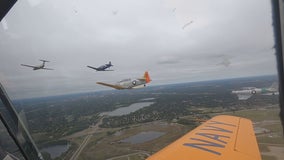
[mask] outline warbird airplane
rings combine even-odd
[[[113,66],[111,63],[111,61],[107,64],[105,64],[97,68],[90,66],[86,66],[97,71],[114,71],[112,70],[107,69],[109,70],[106,69],[109,68]]]
[[[263,88],[249,87],[245,87],[240,90],[234,90],[233,89],[232,94],[237,94],[239,100],[246,100],[250,98],[252,96],[256,94],[267,95],[277,95],[279,94],[278,89],[278,85],[275,83],[273,83],[271,87],[267,88]]]
[[[225,116],[223,115],[214,117],[165,148],[146,159],[149,160],[171,160],[175,159],[180,160],[240,160],[260,160],[261,158],[253,129],[252,123],[250,120],[243,118],[231,116]],[[32,138],[23,124],[6,92],[0,82],[0,92],[1,108],[0,117],[2,124],[7,130],[15,143],[13,143],[15,147],[14,151],[17,151],[17,154],[22,154],[25,159],[41,160],[43,159]],[[275,50],[278,63],[278,70],[280,81],[280,87],[279,91],[281,92],[280,101],[283,102],[283,77],[280,75],[283,74],[283,57],[282,59],[283,53],[282,49],[284,45],[284,40],[281,33],[282,28],[281,23],[284,19],[283,15],[284,11],[283,4],[283,0],[272,0],[273,25],[275,40]],[[1,20],[17,0],[10,0],[8,1],[0,1],[0,20]],[[283,122],[284,112],[279,112]],[[280,103],[281,111],[283,111],[283,104]],[[1,156],[9,153],[3,153],[1,150]],[[3,159],[10,159],[8,156]],[[5,112],[1,112],[3,108]]]
[[[147,83],[149,83],[151,80],[149,75],[147,71],[144,74],[144,76],[140,78],[130,79],[125,79],[120,81],[115,84],[110,84],[102,82],[97,82],[97,84],[98,84],[114,88],[119,90],[126,89],[130,89],[142,87],[144,86],[145,87]]]
[[[22,66],[29,67],[33,68],[33,70],[45,69],[46,70],[54,70],[50,68],[45,68],[45,62],[50,62],[46,60],[39,60],[43,62],[41,65],[33,66],[31,65],[21,64]]]

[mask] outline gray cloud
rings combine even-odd
[[[158,59],[158,64],[174,64],[179,63],[179,61],[178,57],[174,57],[173,55],[169,55],[167,56],[163,56]]]
[[[32,0],[19,1],[5,18],[7,27],[0,27],[0,80],[4,85],[13,98],[21,98],[100,90],[107,88],[96,85],[97,81],[115,82],[125,78],[142,76],[145,70],[148,70],[153,80],[150,85],[236,77],[270,74],[276,74],[275,56],[273,48],[273,38],[270,2],[265,0],[220,0],[212,1],[208,0],[196,1],[190,0],[186,1],[152,0],[141,1],[123,0],[119,1],[113,0],[100,1],[90,0],[83,1],[73,0],[50,1]],[[30,64],[39,64],[39,59],[46,59],[51,61],[47,66],[56,69],[53,71],[33,71],[20,65],[21,63]],[[86,65],[98,66],[112,60],[115,72],[99,73],[89,69]],[[182,27],[190,21],[195,21],[183,30]]]
[[[223,60],[221,62],[216,65],[222,65],[226,67],[229,67],[231,63],[230,58],[226,56],[222,55],[224,56],[219,57]]]

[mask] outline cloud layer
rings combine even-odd
[[[101,90],[107,88],[96,85],[95,81],[115,82],[125,78],[142,76],[144,71],[148,70],[153,80],[151,85],[227,78],[271,74],[276,74],[276,64],[273,46],[273,38],[270,2],[265,0],[218,0],[214,1],[206,0],[197,1],[189,0],[178,0],[174,1],[164,0],[146,0],[142,1],[122,0],[108,0],[104,1],[88,0],[83,1],[75,0],[48,1],[32,0],[27,1],[23,0],[16,3],[5,19],[0,28],[0,80],[4,85],[13,98],[22,98]],[[39,59],[46,59],[51,61],[47,66],[56,69],[53,71],[34,71],[19,65],[22,63],[34,65],[40,63]],[[115,72],[95,72],[85,65],[99,66],[109,61],[113,61]]]

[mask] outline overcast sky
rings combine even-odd
[[[167,84],[183,82],[273,74],[277,74],[275,61],[270,0],[264,0],[159,0],[67,0],[19,0],[1,23],[0,28],[0,81],[5,87],[11,98],[24,98],[82,92],[96,91],[109,88],[95,84],[99,81],[114,83],[125,78],[137,78],[142,76],[144,71],[148,70],[152,79],[151,85]],[[42,70],[34,71],[30,68],[19,66],[23,64],[37,65],[41,63],[38,59],[44,59],[52,61],[45,66],[56,70],[50,71]],[[114,72],[97,72],[85,66],[89,65],[97,67],[110,61],[114,64]]]

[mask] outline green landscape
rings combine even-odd
[[[274,76],[266,76],[262,77],[257,77],[210,81],[166,85],[147,87],[135,90],[121,91],[114,90],[43,98],[19,100],[13,102],[19,112],[24,111],[28,128],[31,133],[34,140],[46,159],[78,159],[83,160],[87,159],[132,160],[144,159],[169,144],[205,121],[216,115],[224,114],[240,116],[251,119],[254,123],[254,127],[261,131],[256,134],[263,160],[273,160],[278,158],[273,154],[280,148],[284,147],[282,130],[278,115],[279,109],[277,95],[255,95],[247,100],[243,101],[238,100],[236,95],[231,94],[231,91],[245,86],[264,87],[268,87],[278,79]],[[152,132],[164,134],[154,139],[139,143],[128,143],[121,141],[127,138],[142,133]],[[142,104],[145,102],[151,102],[149,106],[142,107],[130,113],[114,116],[107,115],[118,109],[126,108],[134,104]],[[64,151],[55,157],[46,148],[60,145],[69,146]]]

